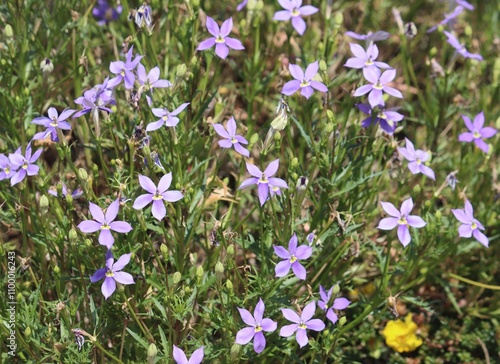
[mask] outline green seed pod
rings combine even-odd
[[[231,280],[228,279],[226,282],[226,286],[227,290],[231,293],[233,292],[233,288],[234,288],[232,283]]]
[[[334,16],[334,23],[336,27],[340,27],[344,22],[343,13],[341,12],[336,12]]]
[[[332,292],[332,296],[333,294],[334,296],[338,294],[340,290],[340,287],[337,283],[333,288]]]
[[[89,248],[92,247],[92,241],[89,239],[85,239],[84,244],[85,246]]]
[[[87,181],[88,177],[88,175],[87,171],[83,168],[79,168],[78,173],[78,177],[79,175],[80,180],[85,181]]]
[[[344,326],[347,322],[347,318],[344,316],[340,318],[338,322],[339,322],[339,327],[340,327]]]
[[[47,197],[48,196],[42,195],[40,198],[39,205],[42,210],[46,210],[49,206],[49,201]]]
[[[148,346],[147,353],[148,361],[154,362],[153,359],[155,359],[157,355],[158,351],[156,346],[154,343],[150,343],[149,348]]]
[[[204,270],[202,266],[201,265],[196,268],[196,277],[201,278],[204,276]]]
[[[162,243],[160,247],[160,250],[162,255],[164,259],[167,259],[168,257],[168,247],[166,245]]]
[[[53,269],[54,276],[56,277],[60,277],[60,270],[59,266],[55,266]]]
[[[173,283],[176,285],[181,281],[182,277],[181,273],[177,271],[177,272],[174,273],[172,279]]]
[[[234,247],[233,243],[232,245],[231,243],[227,248],[227,255],[229,256],[233,256],[235,252]]]
[[[27,337],[31,336],[32,332],[31,328],[28,326],[24,331],[24,335]]]
[[[68,238],[71,243],[74,243],[76,240],[78,236],[78,235],[75,229],[73,228],[71,228],[68,233]]]
[[[418,184],[414,186],[413,191],[415,194],[419,194],[421,193],[421,189],[420,184],[419,186]]]
[[[328,120],[330,123],[334,123],[335,122],[335,118],[334,114],[332,110],[327,110],[326,112]]]
[[[258,142],[259,138],[259,137],[258,133],[254,133],[251,137],[250,140],[250,144],[252,145]]]
[[[327,68],[327,64],[326,63],[322,58],[319,62],[319,68],[322,72],[326,72]]]
[[[224,268],[223,264],[219,261],[218,261],[215,266],[215,272],[218,274],[223,274],[224,272]]]
[[[291,166],[292,168],[296,168],[297,167],[299,163],[298,162],[298,158],[296,157],[294,157],[291,162]]]

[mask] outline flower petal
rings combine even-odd
[[[412,227],[419,228],[423,227],[427,224],[426,223],[421,217],[414,215],[408,215],[407,218],[408,225]]]
[[[106,211],[105,217],[105,221],[109,224],[111,222],[115,220],[119,211],[120,203],[119,199],[117,199],[111,203],[108,207]]]
[[[168,190],[169,186],[170,187],[172,180],[172,173],[170,172],[166,174],[160,179],[160,180],[158,184],[158,192],[161,194]]]
[[[87,221],[82,221],[77,227],[84,233],[92,233],[97,231],[101,229],[102,224],[97,222],[93,220],[85,220]]]
[[[153,201],[153,194],[143,194],[136,198],[135,202],[134,200],[133,208],[138,210],[142,209],[151,202]]]
[[[253,338],[255,334],[255,330],[254,327],[245,327],[237,332],[236,339],[236,343],[241,345],[245,345],[250,342]]]
[[[288,259],[280,262],[275,266],[275,276],[278,277],[282,277],[286,276],[289,272],[291,265],[291,264]]]
[[[250,326],[255,327],[256,325],[256,320],[255,320],[253,315],[247,310],[243,308],[238,308],[238,310],[242,319],[244,323]]]
[[[111,230],[121,233],[126,233],[130,232],[133,228],[132,227],[128,222],[122,221],[114,221],[109,224]]]
[[[110,277],[106,277],[102,285],[101,290],[102,294],[104,295],[105,299],[109,298],[114,292],[116,289],[116,283],[114,279]]]
[[[411,197],[402,202],[401,209],[401,215],[407,216],[411,211],[413,208],[413,202]]]
[[[131,274],[124,272],[115,272],[114,275],[113,279],[114,278],[116,282],[126,285],[132,284],[136,284],[135,283]]]
[[[316,309],[316,305],[315,301],[312,301],[304,307],[302,311],[301,318],[302,322],[307,322],[312,318],[314,314]]]
[[[174,345],[173,346],[173,357],[177,364],[188,364],[188,360],[185,354],[181,349]]]
[[[296,277],[302,280],[305,280],[306,278],[307,273],[305,268],[297,261],[295,261],[295,262],[291,264],[292,270]]]
[[[289,324],[291,325],[286,325],[281,328],[280,331],[279,335],[283,337],[287,337],[291,336],[296,332],[298,328],[298,324]]]
[[[106,246],[108,249],[112,249],[111,248],[114,243],[114,239],[109,229],[103,229],[105,230],[101,230],[101,231],[98,238],[99,244]]]
[[[103,213],[100,207],[95,204],[91,202],[89,202],[89,210],[91,214],[94,219],[102,224],[106,223],[105,222],[104,214]]]
[[[156,219],[160,221],[165,217],[166,213],[166,208],[164,203],[163,200],[154,200],[152,206],[152,214]]]
[[[405,247],[409,244],[411,240],[411,236],[408,228],[407,225],[399,225],[397,232],[398,237],[403,246]]]
[[[382,202],[381,200],[381,204],[384,211],[388,214],[393,217],[399,218],[401,215],[400,213],[395,206],[391,203],[387,202]]]
[[[149,177],[145,176],[139,174],[139,182],[142,188],[151,194],[155,194],[157,189],[156,185],[153,182]]]
[[[307,345],[308,344],[308,340],[307,333],[305,329],[298,328],[296,336],[296,340],[297,342],[301,348]]]

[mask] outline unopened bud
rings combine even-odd
[[[168,256],[168,247],[166,245],[162,243],[160,246],[160,251],[164,259],[166,259]]]
[[[238,360],[240,353],[241,347],[240,345],[235,343],[236,344],[233,344],[230,350],[230,354],[231,362],[235,362]]]
[[[251,137],[250,140],[250,144],[252,144],[252,145],[257,143],[259,139],[259,137],[258,133],[254,133]]]
[[[288,120],[288,116],[286,113],[282,112],[280,112],[278,116],[271,122],[271,127],[276,131],[281,131],[287,126]]]
[[[13,38],[13,29],[11,25],[10,24],[6,24],[4,28],[4,36],[9,40]]]
[[[338,294],[340,290],[340,286],[337,284],[335,284],[332,291],[332,295],[336,295]]]
[[[319,68],[322,72],[326,72],[327,68],[327,64],[326,63],[322,58],[319,62]]]
[[[308,182],[308,178],[304,176],[300,176],[297,181],[296,186],[297,190],[302,191],[306,189],[309,181]]]
[[[32,332],[31,328],[29,326],[25,329],[24,334],[27,337],[31,336]]]
[[[181,64],[177,66],[176,71],[176,77],[179,78],[183,78],[185,75],[187,71],[187,66],[185,64]]]
[[[54,276],[59,277],[60,275],[60,270],[59,266],[55,266],[53,269]]]
[[[228,279],[226,282],[226,287],[228,291],[232,293],[233,291],[233,286],[232,282]]]
[[[153,363],[155,358],[156,358],[158,351],[156,346],[154,343],[150,343],[149,348],[148,346],[147,352],[148,362],[150,362],[151,361]]]
[[[180,282],[182,277],[181,273],[177,271],[177,272],[174,273],[172,279],[173,283],[176,285]]]
[[[219,261],[218,261],[215,266],[215,272],[218,274],[223,274],[224,272],[224,268],[223,264]]]
[[[85,239],[84,241],[84,245],[89,248],[92,247],[92,241],[89,239]]]
[[[437,221],[440,222],[442,218],[442,214],[440,210],[437,210],[435,214]]]
[[[198,278],[202,278],[204,274],[204,270],[202,266],[201,265],[197,267],[196,271],[196,275]]]
[[[338,322],[339,322],[339,327],[340,327],[344,326],[347,322],[347,320],[345,316],[344,316],[340,318]]]
[[[420,194],[421,190],[420,184],[419,186],[418,184],[414,186],[413,191],[416,194]]]
[[[235,252],[234,250],[234,246],[235,245],[231,244],[227,247],[227,255],[229,256],[233,256]]]
[[[50,74],[53,71],[54,67],[53,63],[52,62],[49,58],[45,58],[40,64],[40,68],[43,74],[46,75]]]
[[[79,178],[83,181],[86,181],[88,179],[88,175],[87,171],[83,168],[79,168],[78,173]]]
[[[291,166],[292,168],[296,168],[298,165],[298,158],[296,157],[294,157],[291,162]]]
[[[42,195],[40,198],[39,205],[42,210],[46,210],[47,209],[49,205],[49,201],[46,195]]]
[[[334,123],[335,119],[333,111],[329,110],[326,111],[326,112],[328,120],[330,123]]]
[[[78,235],[75,229],[73,228],[71,228],[68,233],[68,237],[69,241],[73,243],[77,239]]]

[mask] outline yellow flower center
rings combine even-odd
[[[254,328],[254,332],[256,333],[262,331],[262,327],[259,325],[258,325]]]
[[[218,35],[215,40],[216,43],[225,43],[225,39],[220,35]]]
[[[22,166],[23,169],[27,170],[28,166],[28,164],[29,163],[25,162],[24,163]]]
[[[377,81],[377,83],[373,85],[374,90],[375,89],[382,90],[383,88],[383,87],[380,83],[380,81]]]
[[[300,85],[300,87],[305,87],[310,86],[310,82],[306,80],[303,80]]]
[[[370,66],[374,64],[374,63],[371,58],[370,56],[365,62],[366,67],[367,66]]]
[[[308,327],[302,322],[300,322],[298,326],[300,329],[305,329]]]
[[[481,138],[481,136],[479,132],[478,131],[474,131],[473,136],[475,139]]]
[[[407,217],[402,216],[404,217],[400,217],[399,221],[398,219],[398,224],[402,225],[406,225],[408,224],[406,218]]]
[[[387,114],[386,116],[385,112],[379,112],[377,116],[378,118],[383,119],[387,119]]]
[[[105,225],[104,223],[101,227],[101,230],[110,230],[110,226],[109,225],[105,223]]]
[[[163,196],[157,191],[153,197],[153,200],[159,200],[163,199]]]
[[[50,122],[50,126],[54,127],[58,126],[57,120],[54,118],[53,117],[51,124]]]
[[[236,138],[232,137],[234,138],[231,138],[231,142],[234,144],[238,142]]]
[[[10,174],[11,169],[8,167],[7,166],[4,170],[4,171],[6,175]]]
[[[108,270],[106,273],[106,277],[114,277],[114,272],[112,270]]]
[[[297,9],[299,8],[295,8],[292,10],[292,14],[291,12],[292,16],[296,17],[294,16],[299,16],[301,14],[299,10]]]
[[[291,255],[289,261],[292,265],[295,261],[297,261],[297,258],[293,255]]]
[[[258,180],[258,183],[266,183],[267,185],[268,181],[267,178],[263,173],[262,177]]]
[[[474,230],[478,228],[477,224],[474,222],[471,224],[471,229]]]
[[[422,163],[420,159],[417,159],[416,161],[417,165],[420,165]]]

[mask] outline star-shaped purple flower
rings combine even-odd
[[[44,139],[50,135],[52,141],[57,142],[58,138],[57,129],[66,130],[70,130],[71,126],[66,120],[76,111],[71,109],[65,109],[59,116],[57,110],[53,107],[48,108],[48,117],[43,116],[35,118],[31,123],[44,126],[46,129],[45,131],[38,133],[34,135],[33,140],[37,140]]]
[[[121,271],[129,262],[131,257],[131,253],[122,255],[115,263],[111,250],[108,250],[106,254],[106,267],[98,269],[91,277],[90,282],[94,283],[104,278],[104,281],[101,288],[102,293],[107,300],[110,297],[116,289],[116,282],[126,285],[133,284],[135,283],[131,274]]]
[[[137,55],[133,60],[133,47],[131,47],[127,53],[125,62],[119,61],[111,62],[109,68],[112,73],[116,75],[116,77],[108,81],[108,88],[113,88],[119,85],[123,80],[126,89],[132,89],[134,85],[135,80],[135,76],[133,71],[137,66],[143,57],[142,55]]]
[[[395,111],[390,109],[386,109],[384,105],[378,105],[378,108],[372,109],[370,105],[366,104],[356,104],[357,108],[364,113],[370,116],[362,121],[361,124],[362,127],[367,128],[373,123],[379,123],[380,127],[388,134],[393,134],[396,128],[396,123],[402,120],[404,117],[403,115]]]
[[[157,187],[151,179],[143,175],[139,175],[139,182],[143,189],[150,193],[144,194],[138,197],[134,202],[133,208],[138,210],[142,209],[147,205],[152,202],[152,214],[156,219],[161,220],[166,216],[166,209],[164,201],[171,202],[175,202],[183,198],[183,194],[179,191],[176,190],[168,191],[172,181],[172,174],[170,171],[160,179]]]
[[[254,339],[254,349],[256,353],[261,353],[264,349],[266,345],[266,340],[263,332],[274,332],[277,328],[277,323],[269,318],[263,318],[265,307],[264,303],[261,298],[254,309],[254,316],[247,310],[242,308],[238,308],[242,320],[249,326],[238,331],[236,338],[236,344],[245,345]]]
[[[451,33],[447,31],[444,31],[444,33],[447,37],[447,41],[457,52],[457,53],[461,55],[465,58],[469,58],[479,60],[477,61],[482,61],[483,57],[479,54],[474,54],[469,52],[464,45],[460,43],[456,37]]]
[[[474,218],[473,213],[473,208],[470,202],[466,200],[464,209],[450,209],[458,221],[462,223],[458,230],[459,236],[469,238],[472,236],[480,243],[486,247],[490,246],[489,245],[489,239],[479,230],[486,230],[483,226],[478,220]]]
[[[396,76],[396,70],[392,69],[387,70],[382,73],[379,68],[373,67],[363,68],[363,76],[372,84],[365,85],[360,87],[355,91],[354,96],[358,97],[369,93],[368,100],[371,106],[374,107],[378,105],[385,105],[383,98],[383,91],[395,97],[403,98],[402,93],[397,89],[387,86]]]
[[[486,153],[490,152],[489,151],[489,145],[482,140],[493,137],[497,132],[497,130],[491,127],[483,127],[485,121],[484,112],[480,112],[480,113],[476,115],[473,123],[468,116],[462,115],[462,117],[469,132],[465,132],[459,135],[458,140],[462,142],[474,142],[476,146]]]
[[[42,153],[43,149],[39,149],[32,155],[31,143],[30,145],[29,143],[25,151],[25,155],[22,154],[21,147],[18,148],[13,154],[9,154],[9,159],[12,166],[12,170],[17,172],[11,177],[10,181],[12,186],[22,181],[27,175],[30,176],[37,175],[39,171],[39,167],[34,164],[38,159]]]
[[[409,228],[409,226],[417,228],[425,227],[426,223],[421,217],[414,215],[409,215],[409,214],[413,208],[413,202],[411,197],[402,203],[401,211],[398,211],[392,203],[386,202],[381,202],[384,211],[392,217],[382,219],[377,228],[384,230],[391,230],[398,226],[397,234],[400,241],[405,248],[410,243],[411,239]]]
[[[320,285],[320,295],[321,299],[318,302],[318,306],[326,313],[326,317],[334,324],[338,321],[338,317],[334,310],[343,310],[347,308],[351,302],[345,298],[341,297],[335,299],[331,307],[328,305],[331,299],[333,288],[332,286],[328,292],[325,291],[324,287]]]
[[[205,50],[210,48],[215,45],[215,52],[220,58],[225,59],[229,53],[229,48],[237,50],[243,50],[244,48],[241,42],[237,39],[229,37],[228,36],[231,32],[233,25],[232,17],[223,22],[222,26],[220,28],[213,18],[207,16],[206,25],[208,32],[214,36],[201,42],[196,50]]]
[[[315,89],[321,92],[328,92],[328,88],[322,83],[318,81],[314,81],[313,79],[318,72],[318,60],[308,65],[304,74],[301,67],[293,64],[289,64],[289,69],[290,73],[294,78],[295,80],[288,81],[283,87],[282,94],[289,96],[295,93],[296,91],[301,90],[301,94],[308,99],[313,93]]]
[[[292,25],[295,30],[302,36],[306,29],[306,22],[301,18],[304,16],[309,16],[314,14],[320,10],[314,6],[308,5],[302,6],[302,0],[278,0],[279,4],[286,10],[277,11],[274,15],[273,20],[286,21],[291,20]]]
[[[102,209],[97,205],[89,201],[89,210],[94,220],[86,220],[81,222],[77,227],[84,233],[92,233],[100,230],[99,239],[99,244],[103,245],[110,249],[114,243],[114,239],[111,230],[120,233],[129,233],[132,229],[131,225],[127,222],[123,221],[114,221],[118,215],[120,204],[119,198],[111,203],[104,214]]]
[[[97,20],[98,24],[102,26],[111,21],[117,20],[122,12],[122,7],[123,6],[119,5],[115,8],[113,8],[108,4],[107,0],[97,0],[97,4],[95,6],[92,10],[92,13],[95,19]]]
[[[14,167],[8,157],[3,154],[0,154],[0,181],[11,178],[14,174],[16,172],[15,165]]]
[[[280,330],[280,336],[287,337],[291,336],[296,332],[296,340],[301,348],[308,344],[307,329],[315,331],[320,331],[324,330],[325,326],[324,322],[319,319],[312,319],[316,309],[316,304],[314,301],[305,306],[300,316],[294,311],[290,309],[281,309],[282,312],[285,318],[294,324],[283,326]]]
[[[425,151],[419,149],[415,150],[413,143],[409,139],[405,138],[406,142],[406,148],[398,147],[397,150],[405,159],[409,161],[408,167],[412,174],[416,174],[421,173],[433,180],[435,180],[435,176],[434,172],[431,168],[424,165],[424,164],[429,158],[429,153]]]
[[[306,276],[306,270],[298,261],[308,259],[312,254],[312,247],[305,245],[298,246],[298,240],[295,232],[289,241],[288,250],[281,246],[274,245],[274,251],[276,255],[284,260],[278,263],[275,268],[276,277],[282,277],[286,276],[291,268],[294,274],[300,279],[305,280]]]
[[[200,364],[202,361],[204,357],[204,347],[202,346],[193,352],[190,359],[188,360],[183,350],[174,345],[173,346],[173,357],[176,363],[177,364]]]
[[[349,58],[343,66],[350,68],[361,69],[367,67],[371,67],[375,66],[379,68],[391,68],[387,63],[375,61],[380,53],[376,44],[370,44],[366,50],[361,46],[354,43],[350,43],[350,47],[351,51],[355,57]]]
[[[156,116],[161,118],[155,122],[147,124],[146,131],[153,131],[161,128],[164,124],[169,127],[174,127],[178,124],[180,120],[177,115],[181,113],[190,103],[184,103],[171,112],[166,108],[152,108],[152,113]]]
[[[258,188],[258,192],[259,200],[262,207],[269,196],[270,190],[277,195],[281,194],[280,188],[288,188],[287,184],[283,179],[271,177],[278,171],[279,165],[279,158],[268,164],[268,166],[263,173],[259,168],[252,164],[246,163],[247,170],[253,177],[250,178],[243,181],[238,189],[242,189],[248,187],[252,185],[257,184]]]
[[[140,62],[137,67],[137,78],[139,82],[142,86],[145,91],[149,91],[152,93],[154,88],[166,88],[172,86],[171,82],[167,80],[160,80],[160,68],[157,66],[153,68],[147,73],[145,68]]]
[[[213,124],[215,131],[225,140],[219,140],[220,147],[225,148],[229,148],[233,147],[239,153],[244,156],[249,157],[249,151],[240,144],[248,144],[248,141],[242,136],[236,134],[237,129],[236,122],[232,116],[227,123],[227,130],[220,124]]]

